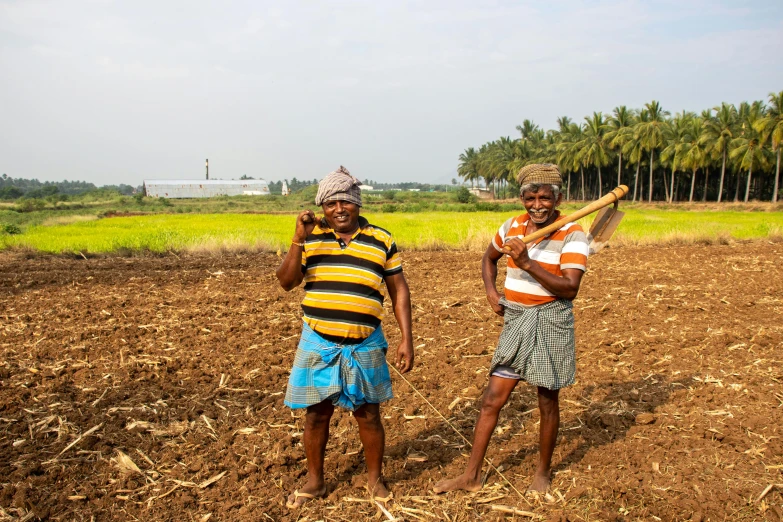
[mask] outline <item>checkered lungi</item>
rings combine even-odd
[[[505,307],[504,324],[490,367],[490,374],[508,378],[519,378],[531,384],[554,390],[573,384],[575,380],[575,344],[573,306],[570,300],[560,299],[541,305],[530,307],[521,307],[502,299],[500,303]]]
[[[303,322],[303,330],[286,390],[285,405],[295,409],[308,407],[329,399],[336,405],[353,411],[365,404],[385,402],[393,398],[391,381],[386,359],[388,344],[380,326],[366,339],[358,344],[338,344],[325,339]]]

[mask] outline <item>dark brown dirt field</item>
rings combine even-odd
[[[300,290],[285,294],[273,275],[279,258],[263,254],[76,259],[2,254],[0,258],[0,520],[165,520],[169,521],[326,520],[385,520],[363,493],[363,457],[354,422],[346,412],[335,414],[327,457],[328,497],[291,514],[284,506],[284,497],[301,483],[305,474],[301,413],[283,407],[283,393],[300,330]],[[491,506],[511,506],[545,520],[783,520],[783,244],[764,241],[723,245],[612,248],[593,257],[576,304],[578,381],[561,393],[561,432],[554,458],[555,474],[549,496],[524,500],[495,472],[489,473],[482,492],[434,496],[428,491],[434,481],[459,472],[466,462],[467,444],[395,373],[395,399],[383,407],[387,437],[385,476],[396,497],[389,510],[400,520],[493,520],[508,517]],[[487,307],[479,274],[480,252],[404,252],[403,262],[413,295],[417,365],[409,381],[469,439],[501,320]],[[527,487],[537,459],[537,416],[535,391],[523,383],[503,412],[488,456],[519,491]],[[393,348],[400,337],[390,312],[383,323]]]

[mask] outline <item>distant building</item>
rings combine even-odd
[[[468,189],[470,193],[476,196],[480,199],[495,199],[492,189],[475,187]]]
[[[374,187],[369,185],[365,185],[363,184],[359,186],[360,190],[365,191],[373,191],[374,189]]]
[[[172,199],[191,198],[206,198],[220,196],[250,195],[259,196],[270,195],[268,184],[263,180],[145,180],[143,186],[145,197],[163,197]]]
[[[291,192],[288,186],[286,181],[284,180],[282,183],[281,193],[283,196],[287,196],[290,195]]]

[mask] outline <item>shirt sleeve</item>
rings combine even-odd
[[[573,225],[570,229],[564,240],[560,258],[560,269],[578,269],[586,272],[589,247],[586,235],[580,225]]]
[[[384,268],[384,277],[391,276],[402,272],[402,268],[401,259],[395,242],[390,235],[387,241],[387,249],[386,262]]]
[[[507,235],[508,231],[510,228],[514,218],[510,218],[500,226],[493,239],[492,244],[497,251],[502,252],[502,248],[505,242]]]

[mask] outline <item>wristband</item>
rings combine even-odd
[[[303,248],[305,243],[303,242],[298,242],[293,239],[292,240],[292,244]]]

